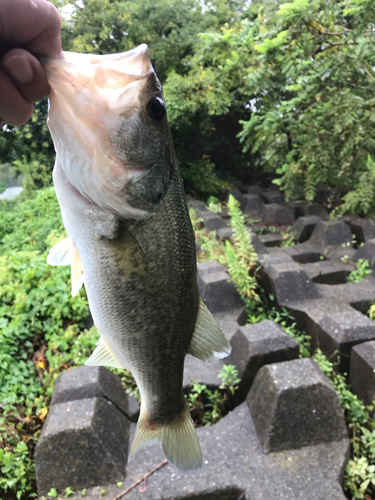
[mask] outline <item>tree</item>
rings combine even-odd
[[[375,156],[374,110],[375,102],[375,53],[373,40],[375,33],[375,10],[370,0],[335,1],[307,0],[297,0],[279,5],[271,3],[253,3],[241,22],[232,22],[222,27],[219,33],[204,35],[185,78],[171,74],[167,80],[166,93],[172,98],[173,126],[183,121],[186,114],[217,115],[228,120],[245,109],[249,111],[247,118],[241,120],[242,129],[239,135],[245,152],[253,154],[248,159],[259,168],[277,173],[280,177],[279,182],[288,197],[303,196],[310,200],[314,198],[317,183],[322,182],[334,187],[350,189],[363,179],[362,173],[368,171],[368,155]],[[183,106],[177,98],[182,87],[184,94]],[[370,202],[374,205],[375,192]]]

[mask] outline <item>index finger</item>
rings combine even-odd
[[[15,47],[21,47],[35,54],[58,58],[61,56],[62,49],[60,36],[61,22],[59,14],[55,6],[47,0],[0,0],[0,39]]]

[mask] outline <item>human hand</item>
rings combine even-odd
[[[43,67],[34,55],[42,55],[57,58],[62,57],[62,50],[60,34],[61,24],[59,13],[53,4],[47,0],[0,0],[0,55],[1,59],[0,74],[0,119],[4,122],[14,125],[22,125],[29,120],[33,112],[33,103],[48,94],[49,90],[48,82]]]

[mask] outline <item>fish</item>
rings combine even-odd
[[[43,62],[50,87],[48,121],[56,152],[53,180],[65,228],[69,236],[50,250],[47,260],[50,265],[71,265],[73,296],[84,285],[94,323],[100,334],[100,339],[95,350],[85,364],[89,366],[105,366],[130,370],[137,384],[141,398],[140,414],[129,458],[148,445],[161,442],[168,461],[180,471],[198,470],[202,465],[202,455],[182,386],[184,362],[187,352],[203,361],[226,357],[231,351],[230,344],[200,297],[198,289],[195,238],[167,118],[165,101],[161,85],[152,66],[148,46],[144,44],[124,53],[107,55],[65,53],[62,60],[47,59]]]

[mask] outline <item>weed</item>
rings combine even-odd
[[[280,247],[288,247],[293,246],[295,245],[295,241],[293,237],[287,233],[281,232],[281,233],[283,240],[281,243]]]
[[[238,377],[238,371],[234,365],[224,365],[218,376],[223,381],[219,389],[211,390],[207,386],[196,381],[193,381],[188,395],[186,396],[192,417],[196,426],[207,426],[216,423],[223,415],[227,410],[227,406],[230,396],[234,394],[240,380]]]
[[[227,205],[227,209],[231,219],[231,225],[233,229],[233,237],[234,243],[232,244],[227,240],[225,246],[226,263],[230,274],[238,290],[245,298],[256,299],[257,295],[255,291],[257,284],[255,276],[256,270],[256,258],[257,256],[251,243],[251,237],[245,222],[244,216],[240,209],[239,202],[230,194]]]
[[[356,283],[360,281],[367,276],[372,272],[371,270],[369,261],[364,259],[359,259],[356,264],[356,269],[351,272],[348,277],[347,280],[348,283],[352,282]]]
[[[210,196],[207,201],[207,209],[210,211],[218,213],[222,211],[222,206],[220,202],[217,197],[211,196]]]

